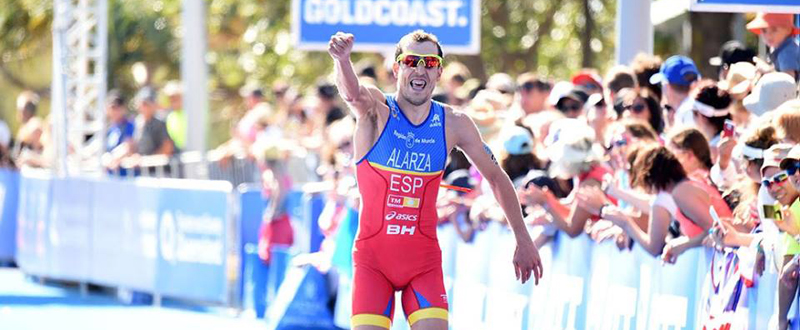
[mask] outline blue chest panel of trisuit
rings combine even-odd
[[[445,113],[443,105],[435,101],[432,101],[428,116],[425,121],[418,125],[412,124],[399,107],[394,96],[386,94],[386,101],[390,111],[389,119],[377,142],[360,162],[366,160],[374,167],[395,172],[409,172],[415,174],[432,174],[443,170],[447,157],[445,131]]]

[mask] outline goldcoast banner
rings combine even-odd
[[[327,50],[330,36],[340,31],[354,34],[356,39],[355,51],[393,52],[400,37],[414,30],[421,29],[436,34],[446,53],[469,54],[477,54],[480,50],[480,0],[293,0],[292,15],[292,30],[296,48],[307,50]]]

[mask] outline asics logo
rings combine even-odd
[[[418,217],[418,215],[410,214],[405,214],[399,213],[395,211],[391,211],[391,212],[387,214],[386,213],[385,220],[389,221],[395,219],[399,221],[417,221]]]

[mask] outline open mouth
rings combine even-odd
[[[427,85],[426,81],[422,79],[412,79],[410,82],[410,86],[412,90],[419,91],[423,91]]]

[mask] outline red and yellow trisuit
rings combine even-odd
[[[436,318],[448,320],[448,304],[443,282],[441,252],[436,235],[437,212],[436,204],[439,187],[448,154],[445,132],[445,111],[442,104],[433,101],[426,120],[418,125],[412,124],[399,107],[394,96],[386,95],[386,102],[390,110],[390,116],[376,143],[364,157],[356,163],[356,172],[361,201],[359,227],[353,251],[354,273],[352,326],[371,325],[390,328],[394,310],[394,293],[402,290],[402,307],[411,325],[422,319]]]

